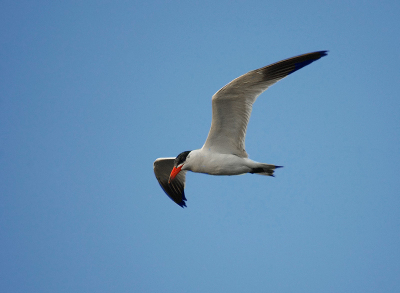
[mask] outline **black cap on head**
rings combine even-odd
[[[176,167],[185,162],[187,157],[191,151],[185,151],[181,153],[175,158],[174,165]]]

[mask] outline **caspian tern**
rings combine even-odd
[[[327,55],[327,51],[318,51],[297,56],[251,71],[235,79],[216,92],[212,98],[212,121],[210,130],[205,143],[201,149],[182,152],[177,157],[159,158],[154,162],[154,173],[161,187],[170,198],[181,207],[186,207],[186,200],[184,192],[186,172],[189,171],[214,175],[238,175],[248,173],[273,176],[275,169],[281,167],[276,165],[261,163],[249,159],[245,149],[245,139],[246,131],[253,105],[259,95],[272,85],[292,73]]]

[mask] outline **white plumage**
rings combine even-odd
[[[273,176],[274,170],[280,166],[256,162],[249,159],[245,149],[245,138],[247,126],[251,115],[252,107],[258,96],[273,84],[294,72],[326,55],[326,51],[318,51],[293,57],[249,72],[235,79],[219,90],[212,98],[212,121],[210,130],[205,143],[201,149],[183,152],[175,158],[159,158],[154,163],[154,170],[156,178],[167,195],[180,206],[184,207],[186,199],[184,193],[186,171],[216,175],[236,175],[250,173]]]

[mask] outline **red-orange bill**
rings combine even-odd
[[[169,180],[169,184],[170,182],[170,181],[174,179],[181,170],[183,166],[182,164],[181,166],[177,167],[173,167],[173,168],[170,175]]]

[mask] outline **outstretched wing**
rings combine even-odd
[[[170,174],[172,169],[173,169],[174,163],[175,158],[157,158],[153,165],[155,175],[160,185],[166,194],[177,204],[182,207],[186,207],[186,200],[184,192],[186,173],[188,171],[180,171],[178,175],[168,184]]]
[[[202,149],[209,149],[214,152],[223,153],[234,154],[241,157],[248,157],[245,148],[245,139],[246,131],[253,105],[259,95],[266,90],[270,86],[294,72],[327,55],[327,51],[318,51],[293,57],[249,72],[235,79],[219,90],[212,98],[212,124],[206,141]]]

